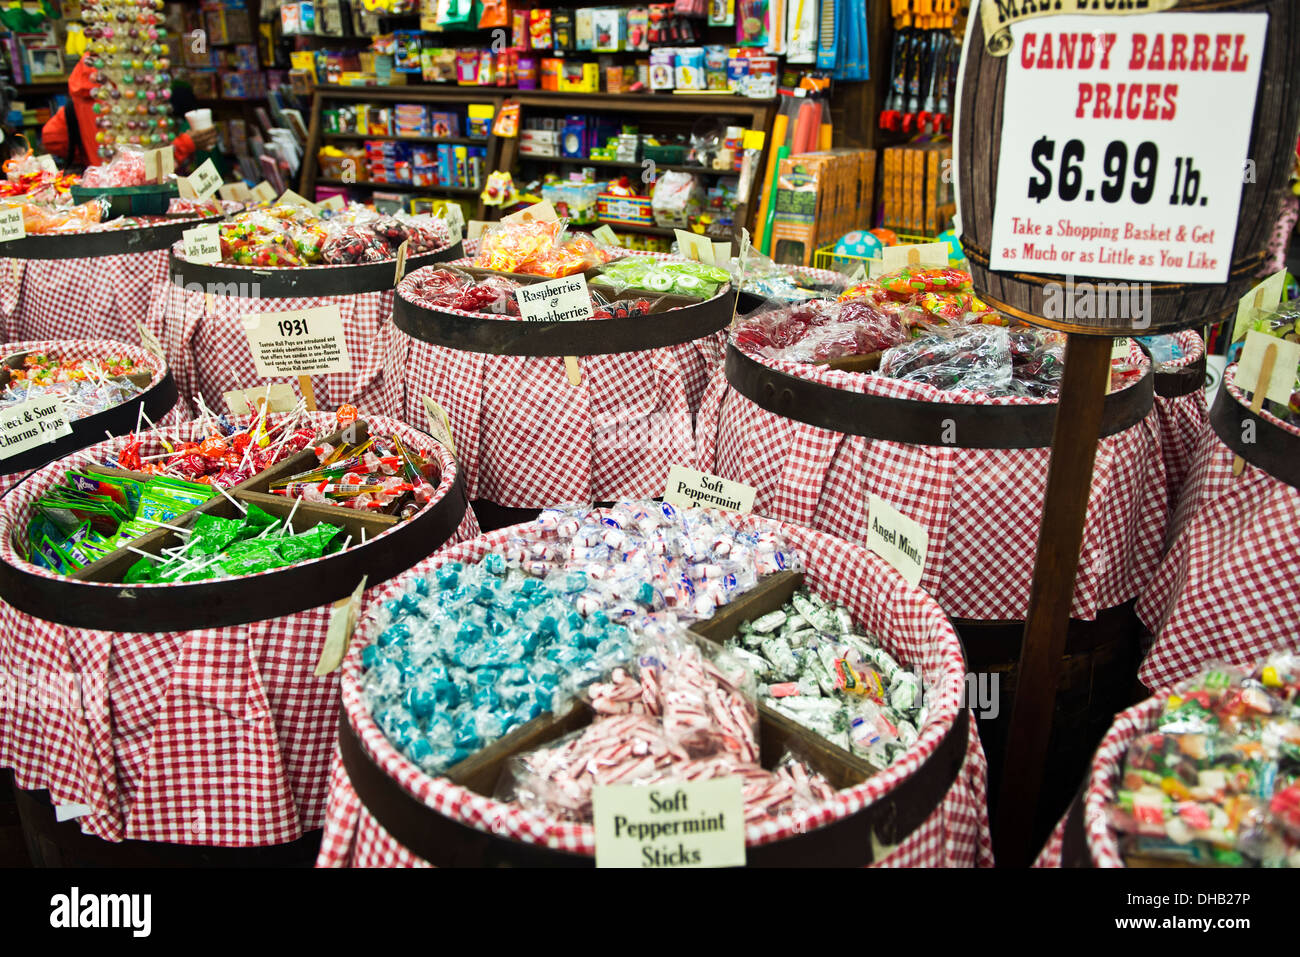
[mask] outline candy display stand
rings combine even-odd
[[[1196,451],[1208,429],[1208,407],[1205,396],[1206,352],[1203,338],[1195,331],[1185,330],[1176,334],[1176,339],[1183,352],[1182,357],[1167,363],[1157,364],[1154,379],[1156,415],[1158,419],[1171,515],[1179,501]]]
[[[149,325],[154,304],[165,299],[168,249],[188,230],[202,224],[219,221],[222,217],[181,217],[150,226],[70,234],[32,235],[0,244],[0,256],[10,260],[0,268],[0,333],[8,340],[77,338],[108,338],[138,343],[142,324],[159,336],[162,326]]]
[[[1284,641],[1293,640],[1300,628],[1293,579],[1284,573],[1300,552],[1300,428],[1280,421],[1265,410],[1254,414],[1235,382],[1237,366],[1228,366],[1210,416],[1211,432],[1204,437],[1194,457],[1181,502],[1174,518],[1171,548],[1138,602],[1138,614],[1155,638],[1138,675],[1147,688],[1164,688],[1215,660],[1251,665]],[[1245,462],[1241,476],[1234,475],[1234,460],[1239,455]],[[1241,440],[1252,432],[1255,442]]]
[[[999,780],[1012,701],[1017,684],[1016,665],[1031,586],[1030,571],[1038,535],[1055,404],[1047,399],[999,398],[783,360],[765,360],[732,342],[723,371],[712,383],[697,422],[697,469],[756,488],[755,512],[784,521],[798,522],[861,544],[868,540],[868,497],[873,494],[921,525],[929,540],[920,584],[953,619],[975,671],[996,676],[997,716],[979,722],[994,782]],[[1161,556],[1166,524],[1166,499],[1149,364],[1134,345],[1129,358],[1146,370],[1138,381],[1107,396],[1087,528],[1085,555],[1075,587],[1066,675],[1058,691],[1052,754],[1055,777],[1071,789],[1115,711],[1131,703],[1132,677],[1140,652],[1140,632],[1131,605]],[[1061,808],[1052,805],[1042,825],[1049,827]],[[1067,792],[1050,796],[1044,806],[1069,799]]]
[[[177,391],[171,371],[163,360],[139,347],[120,342],[98,340],[67,340],[7,343],[0,348],[0,390],[9,384],[9,369],[20,368],[27,354],[42,352],[92,359],[101,359],[116,356],[129,357],[138,369],[149,370],[130,377],[143,391],[123,403],[70,422],[72,433],[0,461],[0,494],[12,487],[30,471],[101,440],[106,433],[119,436],[132,432],[146,415],[152,422],[164,424],[176,403]]]
[[[384,359],[392,332],[390,323],[397,266],[396,259],[377,263],[288,267],[261,267],[223,264],[201,265],[186,262],[179,245],[170,252],[168,295],[157,298],[151,311],[152,323],[163,330],[160,336],[165,353],[172,358],[182,396],[199,395],[211,409],[223,408],[225,392],[256,384],[260,380],[241,318],[254,313],[272,314],[326,306],[338,306],[345,332],[350,372],[312,376],[313,400],[325,409],[350,404],[382,415],[399,415],[400,381],[385,376]],[[442,249],[408,258],[407,269],[461,257],[459,240]]]
[[[1128,748],[1139,736],[1155,729],[1165,703],[1159,696],[1144,701],[1118,714],[1093,758],[1084,791],[1062,818],[1034,863],[1036,868],[1124,867],[1125,863],[1116,834],[1107,821],[1106,807],[1113,802]]]
[[[113,856],[108,841],[252,848],[295,841],[322,825],[330,757],[336,741],[338,672],[313,677],[336,601],[350,594],[366,575],[372,589],[444,546],[476,535],[479,529],[466,505],[461,474],[450,452],[397,422],[373,416],[357,422],[358,437],[394,434],[441,466],[440,482],[432,502],[405,522],[337,507],[298,503],[297,521],[303,529],[325,520],[344,527],[354,542],[368,528],[365,542],[316,560],[243,577],[176,584],[120,584],[135,554],[120,550],[66,578],[28,563],[21,550],[34,503],[73,466],[90,470],[124,448],[125,439],[107,441],[36,472],[0,500],[0,668],[9,674],[47,675],[53,682],[81,679],[79,706],[0,710],[0,765],[13,768],[17,789],[47,789],[55,804],[78,803],[90,808],[78,821],[82,832],[99,840],[95,857]],[[232,489],[230,495],[285,519],[291,501],[263,491],[276,472],[291,474],[317,462],[309,448]],[[177,442],[205,436],[195,422],[144,435],[143,455],[162,451],[161,436]],[[233,518],[237,506],[221,495],[176,521],[202,511]],[[176,533],[163,527],[136,540],[136,546],[153,553]],[[337,429],[334,416],[320,413],[310,419],[325,436]],[[60,861],[89,859],[75,847],[67,847]],[[141,847],[132,843],[118,860],[139,860]]]
[[[822,596],[840,602],[899,660],[919,664],[926,678],[928,716],[916,744],[888,769],[866,776],[825,756],[808,760],[838,788],[833,800],[746,828],[749,866],[986,866],[992,863],[985,810],[985,764],[979,741],[962,702],[965,667],[959,641],[937,604],[864,549],[811,530],[749,517],[733,519],[751,529],[776,529],[802,558],[806,583]],[[529,739],[492,746],[492,761],[476,762],[473,775],[427,776],[393,748],[363,705],[360,687],[362,650],[376,638],[374,622],[362,623],[343,668],[343,713],[320,866],[473,866],[506,865],[592,866],[595,838],[591,825],[553,823],[545,827],[492,797],[496,774],[508,756],[586,722],[572,711]],[[443,552],[392,582],[380,598],[394,596],[415,576],[427,575],[445,561],[474,561],[504,544],[514,529],[503,529]],[[760,733],[765,761],[776,761],[769,728],[764,717]]]
[[[667,311],[644,316],[577,322],[530,322],[502,319],[454,309],[431,309],[420,304],[414,293],[416,276],[408,275],[398,290],[386,380],[402,383],[401,408],[408,423],[425,422],[424,396],[430,397],[448,412],[471,500],[512,509],[534,509],[564,501],[612,501],[659,496],[670,466],[689,462],[693,453],[692,421],[710,374],[721,358],[722,331],[734,317],[735,295],[726,284],[711,299],[688,301]],[[581,384],[570,384],[565,356],[577,357]]]

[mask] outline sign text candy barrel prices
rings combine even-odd
[[[1228,278],[1243,186],[1249,180],[1247,155],[1268,17],[1264,14],[1171,14],[1107,17],[1056,16],[1013,24],[1013,48],[1009,53],[990,268],[1148,281],[1223,283]]]

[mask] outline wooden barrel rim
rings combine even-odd
[[[166,249],[182,238],[184,232],[199,226],[223,221],[223,214],[201,218],[187,218],[180,221],[130,229],[66,234],[36,234],[0,243],[0,256],[26,260],[58,260],[92,258],[113,255],[127,255]]]
[[[286,267],[261,267],[226,264],[195,264],[178,257],[173,248],[169,255],[169,281],[182,288],[192,282],[200,283],[210,290],[211,286],[258,285],[256,298],[289,298],[349,295],[389,290],[395,287],[396,259],[375,263]],[[463,254],[462,243],[458,241],[444,248],[407,258],[406,271],[461,258]]]
[[[1225,384],[1220,387],[1210,414],[1210,425],[1221,442],[1229,449],[1246,461],[1293,488],[1300,489],[1300,438],[1261,414],[1256,414],[1235,396]],[[1249,443],[1243,441],[1243,429],[1246,423],[1251,423],[1254,441]]]
[[[178,399],[178,390],[171,370],[167,369],[162,377],[138,394],[118,405],[70,423],[72,432],[53,441],[0,461],[1,474],[9,475],[34,470],[103,440],[105,432],[118,436],[129,434],[137,425],[139,408],[143,405],[145,414],[156,421],[171,411]]]
[[[865,866],[874,862],[874,844],[897,845],[925,822],[941,804],[956,779],[965,760],[969,730],[969,712],[959,708],[953,724],[929,757],[894,789],[860,810],[802,834],[746,848],[747,867]],[[595,857],[523,842],[477,829],[442,814],[424,804],[393,779],[369,755],[343,707],[339,723],[339,750],[348,778],[363,807],[406,849],[436,866],[501,866],[592,867]]]
[[[350,595],[365,575],[370,588],[410,568],[452,538],[469,505],[460,469],[446,495],[383,535],[323,559],[243,577],[180,584],[134,585],[84,582],[35,574],[0,558],[0,598],[28,615],[71,627],[120,632],[178,632],[223,627],[273,619],[324,605]]]
[[[394,300],[393,325],[414,339],[453,350],[494,355],[537,357],[603,355],[636,352],[679,345],[709,336],[727,327],[733,319],[736,301],[734,293],[725,289],[710,299],[653,315],[601,320],[542,322],[510,320],[432,309],[410,301],[399,291]]]
[[[1051,447],[1058,404],[1001,405],[928,402],[851,392],[782,372],[755,360],[729,342],[724,371],[729,385],[745,398],[773,414],[830,431],[904,444],[975,449],[1026,449]],[[1138,424],[1151,412],[1155,398],[1150,368],[1134,385],[1105,396],[1101,435],[1104,439]],[[953,441],[944,442],[943,432],[951,431]]]

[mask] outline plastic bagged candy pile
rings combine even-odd
[[[482,235],[478,252],[473,262],[475,266],[499,271],[556,278],[576,274],[607,262],[622,254],[619,250],[601,246],[585,233],[567,234],[564,221],[530,221],[521,223],[500,223],[486,230]]]
[[[249,210],[233,217],[221,226],[222,261],[230,264],[285,267],[325,264],[350,264],[379,262],[393,259],[402,241],[409,241],[407,255],[412,256],[443,248],[450,244],[451,232],[445,221],[429,216],[384,216],[356,203],[330,216],[303,206],[291,204]]]
[[[80,185],[89,188],[111,188],[128,187],[146,185],[148,179],[143,150],[127,148],[119,151],[106,163],[87,167],[82,175]]]
[[[516,295],[522,283],[504,276],[487,276],[479,279],[452,266],[422,268],[410,276],[407,293],[413,300],[429,309],[449,309],[515,318],[521,316]],[[610,299],[592,287],[590,293],[594,319],[610,319],[649,314],[655,310],[657,300],[644,297],[633,299]]]
[[[1213,666],[1192,680],[1179,685],[1167,699],[1156,731],[1138,737],[1128,748],[1119,789],[1108,813],[1112,827],[1126,835],[1125,851],[1192,863],[1238,866],[1300,867],[1300,654],[1275,653],[1252,674],[1227,665]]]
[[[336,447],[323,443],[314,447],[319,467],[271,483],[269,492],[315,503],[337,506],[362,511],[393,511],[396,507],[405,517],[433,500],[439,478],[438,466],[408,449],[398,436],[393,435],[387,444],[372,437],[356,447],[343,443]]]
[[[635,663],[630,668],[616,667],[607,681],[591,685],[588,694],[596,718],[588,727],[544,748],[512,759],[497,792],[503,799],[516,801],[525,809],[559,820],[584,822],[592,819],[592,792],[594,785],[647,785],[678,781],[700,781],[732,776],[740,778],[747,824],[826,800],[836,792],[826,780],[788,757],[772,772],[758,764],[757,711],[751,692],[752,678],[726,651],[711,657],[682,632],[668,634],[640,645]]]
[[[240,518],[226,518],[209,514],[198,515],[183,536],[184,542],[156,558],[142,557],[128,569],[123,581],[128,584],[177,583],[212,580],[254,574],[311,560],[346,549],[351,542],[351,535],[339,543],[341,528],[323,521],[295,534],[293,523],[296,508],[283,522],[253,504],[246,504]]]
[[[859,634],[847,609],[804,590],[794,596],[791,603],[742,626],[737,637],[726,646],[759,680],[758,694],[764,703],[837,745],[862,756],[880,768],[890,765],[916,742],[924,719],[922,681],[867,637]]]
[[[1065,338],[1062,334],[1027,328],[1010,330],[998,327],[956,327],[950,331],[928,333],[909,343],[889,350],[882,358],[879,374],[886,377],[924,383],[943,390],[964,390],[981,392],[991,396],[1022,396],[1053,399],[1058,395],[1063,366]]]
[[[743,264],[743,277],[739,258],[733,258],[728,265],[733,279],[741,277],[741,288],[743,292],[753,294],[775,302],[790,303],[814,299],[836,297],[845,287],[848,281],[837,274],[833,277],[817,275],[793,266],[777,264],[751,249]]]
[[[22,154],[12,156],[3,163],[5,178],[0,184],[0,197],[23,196],[38,193],[49,195],[66,195],[77,180],[76,176],[69,173],[51,173],[48,168],[37,162],[35,157],[30,151]]]
[[[601,677],[628,656],[632,644],[626,627],[668,627],[706,617],[754,585],[761,576],[798,564],[798,558],[775,533],[737,530],[718,512],[636,502],[601,511],[579,505],[548,509],[512,536],[501,550],[468,567],[454,562],[411,584],[404,596],[386,603],[379,613],[377,641],[363,652],[363,695],[375,719],[395,746],[429,773],[438,773],[543,711],[553,711],[579,688]]]
[[[152,374],[153,370],[137,366],[128,356],[114,356],[103,359],[83,359],[55,356],[45,353],[32,353],[25,357],[22,368],[9,369],[9,382],[0,396],[0,409],[36,398],[51,398],[59,401],[68,420],[75,421],[117,406],[145,391],[126,376],[136,373]]]
[[[1153,363],[1158,368],[1164,365],[1175,362],[1184,358],[1185,353],[1176,335],[1154,336],[1138,337],[1138,341],[1145,346],[1151,357]]]
[[[665,295],[669,294],[708,299],[716,295],[721,287],[730,282],[730,274],[725,270],[698,262],[661,260],[645,257],[628,257],[607,265],[592,279],[593,283],[612,287],[617,291],[638,290]]]
[[[806,362],[816,362],[854,355],[867,355],[907,341],[908,331],[901,319],[863,300],[844,301],[814,300],[781,309],[752,315],[740,324],[734,335],[737,344],[766,358]]]
[[[169,523],[209,499],[215,492],[211,487],[164,477],[155,477],[142,481],[127,477],[68,471],[63,482],[46,491],[37,502],[27,529],[28,562],[62,574],[70,574],[159,527],[159,523]]]
[[[908,326],[922,325],[977,324],[1007,325],[1009,320],[974,295],[969,273],[959,269],[909,266],[884,276],[858,282],[841,293],[840,300],[866,300],[885,312],[899,316]]]

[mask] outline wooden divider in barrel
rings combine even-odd
[[[117,356],[129,356],[140,371],[125,377],[142,391],[124,402],[88,416],[70,421],[71,433],[34,448],[0,460],[0,494],[7,490],[27,472],[102,440],[106,433],[117,436],[130,434],[147,417],[157,424],[171,411],[177,400],[176,385],[170,369],[162,359],[137,346],[106,340],[60,340],[62,341],[14,342],[0,346],[0,392],[10,387],[12,370],[21,368],[28,355],[39,353],[95,359]]]
[[[315,674],[337,600],[349,597],[363,580],[374,589],[446,545],[478,534],[455,459],[443,446],[393,420],[371,416],[344,437],[332,414],[317,413],[308,420],[328,444],[394,435],[437,465],[439,477],[433,499],[408,518],[269,495],[270,482],[315,467],[319,458],[310,446],[168,523],[186,529],[202,514],[235,519],[252,504],[303,533],[324,521],[340,528],[337,539],[348,547],[323,557],[251,575],[171,584],[123,584],[130,566],[180,540],[172,527],[161,527],[66,577],[28,562],[24,551],[29,520],[39,497],[63,479],[66,470],[149,479],[102,463],[120,454],[126,440],[109,440],[35,472],[0,501],[0,666],[9,674],[49,674],[56,683],[82,676],[76,714],[57,708],[5,709],[0,715],[0,764],[14,769],[18,789],[48,789],[52,802],[86,804],[92,809],[79,822],[85,835],[65,843],[36,801],[24,803],[33,841],[54,843],[44,861],[176,862],[180,849],[153,845],[195,845],[189,862],[231,863],[233,854],[209,853],[212,847],[258,849],[295,841],[321,826],[337,712],[338,672]],[[207,432],[200,423],[190,422],[142,435],[145,456]],[[131,738],[140,719],[153,728],[143,744]]]
[[[669,467],[689,461],[693,450],[692,421],[708,378],[721,358],[721,331],[733,320],[736,299],[732,285],[723,282],[709,299],[610,287],[596,269],[587,274],[590,291],[608,300],[643,299],[653,304],[651,314],[581,321],[530,321],[427,305],[420,298],[422,271],[408,274],[394,299],[392,377],[404,382],[403,415],[412,424],[428,420],[424,400],[428,396],[448,414],[471,500],[485,527],[499,527],[529,518],[539,509],[565,500],[609,502],[660,496]],[[480,278],[494,274],[463,260],[449,265]],[[524,285],[544,281],[546,277],[496,274]]]
[[[1134,17],[1096,9],[1066,20],[1056,11],[1027,10],[984,0],[971,9],[961,71],[955,137],[961,243],[969,258],[977,295],[1015,317],[1070,333],[1020,669],[1021,688],[1012,718],[1008,760],[995,827],[1002,862],[1024,865],[1033,854],[1032,823],[1038,801],[1098,434],[1112,337],[1214,324],[1234,314],[1238,300],[1258,281],[1290,171],[1300,111],[1300,9],[1286,0],[1183,0],[1160,12]],[[1176,104],[1153,118],[1145,108],[1115,117],[1096,100],[1083,101],[1083,85],[1095,96],[1099,81],[1134,81],[1133,65],[1145,66],[1156,42],[1147,34],[1158,35],[1175,71],[1153,70],[1152,76],[1179,82]],[[1103,221],[1116,230],[1099,232],[1091,261],[1080,258],[1083,242],[1064,228],[1054,240],[1047,238],[1046,224],[1094,226]],[[1087,312],[1076,311],[1078,278],[1139,295],[1137,309],[1092,287]],[[1041,37],[1069,31],[1094,54],[1085,65],[1066,41],[1059,57],[1044,52]],[[1172,260],[1143,243],[1161,243],[1163,225],[1185,251]],[[1181,59],[1165,48],[1161,24],[1184,38]],[[1018,221],[1010,213],[1024,205],[1026,182],[1039,214],[1036,227],[1032,206]],[[1218,36],[1237,53],[1228,59],[1207,54]],[[1000,190],[1003,168],[1028,175]],[[1216,253],[1202,258],[1186,247],[1198,241]],[[1198,156],[1172,154],[1190,142],[1198,144]],[[1034,144],[1027,156],[1007,147],[1008,142]],[[1210,217],[1203,234],[1191,239],[1202,218]],[[1163,211],[1158,218],[1145,205],[1154,200]],[[1196,167],[1216,169],[1212,183],[1200,171]],[[1096,37],[1114,56],[1099,56]]]
[[[716,446],[716,455],[696,464],[726,479],[762,487],[755,509],[783,520],[802,519],[821,530],[857,540],[866,530],[842,521],[839,496],[846,478],[836,457],[826,465],[826,487],[802,490],[819,504],[813,514],[795,516],[785,506],[798,491],[769,487],[767,465],[783,475],[802,471],[781,459],[782,443],[769,441],[766,424],[750,410],[732,410],[730,402],[746,401],[764,412],[823,430],[834,439],[856,436],[960,457],[948,493],[931,492],[898,454],[882,453],[859,481],[868,492],[891,488],[913,503],[913,514],[946,514],[962,506],[988,512],[1032,499],[1042,488],[1035,475],[1038,459],[1030,452],[1051,447],[1056,403],[1008,404],[930,401],[831,385],[821,373],[793,374],[793,363],[777,369],[730,343],[724,370],[729,390],[719,411],[717,438],[699,442],[702,456]],[[1158,560],[1164,536],[1165,495],[1136,496],[1128,484],[1096,490],[1092,500],[1096,565],[1119,572],[1120,580],[1111,588],[1093,570],[1080,588],[1090,595],[1106,594],[1115,605],[1100,601],[1071,618],[1052,718],[1048,785],[1036,825],[1045,833],[1057,819],[1114,713],[1133,702],[1135,669],[1141,656],[1143,632],[1133,608],[1138,592],[1135,567]],[[968,594],[972,566],[1000,581],[1016,576],[1005,566],[1009,528],[1020,526],[1019,516],[982,514],[973,525],[969,515],[951,515],[930,533],[961,539],[960,552],[949,544],[938,562],[943,572],[922,582],[950,616],[966,650],[968,664],[990,700],[973,702],[993,784],[1001,783],[1012,707],[1020,688],[1018,669],[1025,621],[1008,617],[1027,605],[1027,590],[998,600]],[[1139,381],[1104,397],[1100,439],[1111,439],[1136,428],[1151,431],[1154,374],[1148,364]],[[1137,484],[1159,474],[1154,436],[1139,432],[1123,446],[1123,468],[1137,468],[1142,447],[1150,452]],[[736,466],[753,456],[723,456],[723,450],[752,441],[762,453],[757,473]],[[1011,474],[997,485],[1002,502],[978,496],[978,484],[1001,469]],[[867,516],[867,496],[859,485],[850,485],[846,494],[856,497],[854,515]],[[814,440],[800,433],[789,443],[802,450]],[[978,606],[998,609],[976,618],[967,609]],[[1129,523],[1119,528],[1098,527],[1120,518]],[[978,450],[1006,453],[984,461]],[[1153,521],[1142,521],[1145,511],[1157,512]],[[1145,548],[1133,549],[1145,533]],[[1112,461],[1121,453],[1108,449]]]
[[[762,837],[748,830],[747,866],[986,866],[990,864],[983,805],[983,757],[962,699],[965,668],[957,636],[935,602],[862,548],[810,529],[741,517],[747,528],[776,528],[805,561],[803,573],[781,572],[765,578],[712,619],[691,626],[705,642],[719,642],[733,635],[740,624],[782,606],[800,584],[844,605],[900,662],[918,664],[926,677],[928,718],[916,745],[886,769],[879,769],[767,708],[760,710],[761,764],[770,768],[789,750],[826,778],[840,792],[827,803],[764,823]],[[511,758],[588,725],[594,716],[581,698],[559,715],[544,715],[491,744],[438,777],[430,777],[400,754],[383,734],[361,699],[362,654],[380,630],[372,620],[362,623],[344,666],[343,713],[329,831],[336,838],[322,846],[321,866],[593,866],[594,838],[590,823],[524,821],[516,808],[494,797],[501,772]],[[445,562],[477,562],[525,528],[516,525],[446,551],[408,573],[405,580],[430,575]],[[380,599],[400,596],[405,582],[398,578]]]
[[[11,260],[0,272],[0,336],[10,341],[79,338],[107,338],[139,343],[141,324],[157,335],[162,328],[150,326],[150,315],[157,301],[164,298],[167,287],[167,252],[188,229],[222,220],[223,215],[169,217],[150,225],[76,233],[32,235],[0,243],[0,257]]]
[[[223,409],[225,392],[258,385],[261,381],[244,329],[243,317],[333,307],[338,308],[347,347],[349,371],[299,378],[299,388],[310,407],[335,408],[352,404],[366,414],[398,417],[400,409],[393,403],[402,386],[385,378],[383,361],[389,344],[393,291],[399,277],[397,259],[371,263],[272,267],[188,263],[179,244],[169,252],[170,295],[159,303],[162,347],[172,361],[183,397],[200,396],[211,410]],[[458,258],[463,254],[460,240],[440,249],[407,257],[406,270]]]

